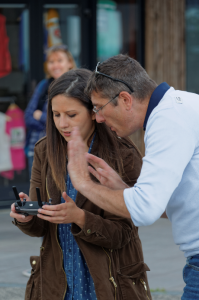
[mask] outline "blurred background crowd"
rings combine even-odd
[[[7,207],[13,202],[13,193],[11,187],[15,184],[19,190],[28,193],[29,185],[29,175],[33,157],[34,143],[45,134],[46,110],[47,91],[51,82],[67,71],[76,67],[83,67],[91,70],[95,68],[97,61],[103,61],[109,57],[121,53],[126,54],[138,60],[146,69],[149,75],[158,83],[165,81],[170,85],[178,89],[199,93],[199,62],[198,58],[199,52],[199,1],[195,0],[92,0],[25,0],[21,1],[13,0],[0,1],[0,139],[0,208]],[[131,136],[144,155],[143,130]]]

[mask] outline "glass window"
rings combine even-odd
[[[81,65],[81,21],[79,7],[77,4],[45,4],[44,7],[44,50],[54,45],[64,44],[67,45],[69,50],[72,54],[78,67]]]
[[[1,43],[0,48],[0,106],[1,136],[6,144],[6,137],[10,138],[10,148],[6,151],[1,148],[0,173],[0,188],[1,192],[0,197],[0,206],[3,204],[2,199],[13,198],[13,193],[11,189],[11,185],[17,185],[20,190],[22,187],[25,192],[29,191],[22,186],[29,182],[28,171],[26,167],[26,159],[24,151],[25,137],[25,125],[23,117],[23,112],[26,107],[28,98],[27,91],[27,87],[29,83],[29,10],[22,4],[17,5],[5,4],[0,4],[0,39]],[[1,157],[9,158],[5,154],[10,150],[10,155],[9,159],[10,163],[4,164],[5,160]],[[6,115],[6,120],[4,123],[5,117]]]
[[[102,62],[112,56],[120,54],[127,54],[131,57],[139,61],[141,57],[141,51],[140,46],[138,42],[138,38],[141,39],[141,35],[138,24],[140,24],[140,14],[138,14],[139,9],[138,6],[138,1],[134,0],[117,0],[113,1],[109,0],[98,0],[97,5],[97,61]],[[135,143],[144,155],[143,129],[138,131],[129,137],[135,142]]]
[[[186,3],[186,10],[185,14],[186,26],[186,77],[186,87],[187,91],[192,92],[199,94],[199,87],[198,83],[199,77],[199,2],[197,1],[191,0],[187,0]]]
[[[29,25],[29,18],[28,9],[26,9],[24,5],[6,5],[0,4],[0,23],[1,29],[0,33],[1,37],[0,37],[2,45],[1,46],[0,77],[0,111],[5,111],[10,100],[15,100],[17,104],[21,109],[25,109],[27,101],[26,97],[28,97],[26,93],[29,73],[29,31],[28,33]]]
[[[98,0],[97,7],[97,57],[98,61],[103,61],[108,58],[121,53],[130,55],[131,57],[136,58],[137,56],[137,45],[136,41],[137,25],[137,1],[132,1],[118,0],[114,1],[106,0]]]

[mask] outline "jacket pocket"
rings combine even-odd
[[[125,300],[133,299],[136,300],[151,300],[151,296],[148,284],[147,278],[146,271],[150,271],[150,270],[147,265],[143,262],[138,262],[138,263],[123,267],[117,273],[117,277],[119,285],[120,293],[120,298],[118,299]]]
[[[30,264],[32,268],[31,273],[31,275],[28,281],[26,288],[25,296],[25,300],[37,300],[41,299],[41,295],[40,276],[40,257],[38,256],[31,256],[30,259]]]

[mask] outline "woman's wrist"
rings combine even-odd
[[[29,222],[34,218],[32,217],[33,218],[23,219],[13,218],[17,221],[15,222],[20,225],[21,223],[21,225],[25,224]]]
[[[79,208],[78,209],[76,215],[76,220],[73,222],[80,227],[82,230],[85,224],[85,214],[84,210],[83,210]]]

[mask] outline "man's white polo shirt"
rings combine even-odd
[[[124,198],[127,208],[130,213],[132,220],[136,226],[149,225],[156,221],[161,216],[165,209],[168,217],[172,223],[173,234],[175,243],[179,245],[181,250],[185,252],[186,257],[199,254],[199,96],[195,94],[176,90],[171,87],[164,95],[160,102],[153,110],[149,117],[146,127],[145,138],[144,138],[146,150],[141,173],[135,186],[124,190]]]

